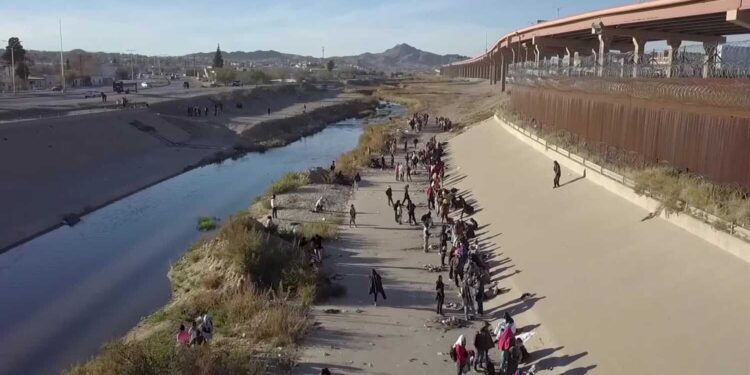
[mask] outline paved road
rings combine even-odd
[[[63,94],[59,92],[42,91],[29,93],[20,93],[16,96],[8,95],[0,96],[0,115],[10,116],[10,112],[23,111],[11,117],[22,117],[20,118],[34,117],[35,113],[41,114],[52,111],[60,112],[100,106],[101,98],[84,98],[84,94],[89,91],[100,91],[107,94],[109,105],[126,96],[129,101],[154,103],[164,101],[217,93],[251,89],[257,86],[227,87],[204,88],[199,86],[192,80],[190,89],[183,89],[181,80],[177,80],[166,86],[156,87],[145,89],[139,89],[138,93],[132,92],[128,94],[118,94],[112,91],[111,86],[107,86],[96,88],[82,88],[72,89]]]

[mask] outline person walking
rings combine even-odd
[[[394,203],[395,217],[396,221],[399,225],[402,224],[403,203],[400,201],[396,201],[395,205]]]
[[[409,193],[409,184],[406,184],[404,187],[404,193],[402,201],[411,201]]]
[[[465,319],[468,321],[472,319],[475,312],[474,307],[473,301],[474,297],[474,293],[472,293],[472,289],[467,276],[463,281],[462,292],[462,298],[464,306]]]
[[[418,224],[416,219],[415,214],[416,205],[410,200],[406,201],[407,203],[408,223],[411,225],[416,225]]]
[[[475,372],[479,372],[478,366],[486,368],[485,363],[489,362],[488,351],[492,347],[494,343],[492,339],[491,335],[488,329],[489,323],[485,322],[482,328],[476,332],[474,339],[474,345],[476,352],[476,357],[473,366]]]
[[[353,183],[355,190],[358,190],[359,183],[361,182],[361,177],[359,173],[360,172],[357,172],[354,177],[353,180],[354,181]]]
[[[406,178],[408,181],[412,181],[411,172],[411,167],[407,162],[406,167]]]
[[[464,336],[460,335],[458,339],[452,348],[452,356],[456,364],[457,371],[457,375],[461,375],[466,372],[468,364],[468,353],[466,349],[466,340]]]
[[[401,163],[397,163],[397,164],[394,169],[395,169],[395,178],[398,183],[399,180],[400,171],[401,167]]]
[[[429,228],[425,222],[423,225],[423,249],[425,253],[428,253],[429,249],[429,241],[430,235]]]
[[[382,283],[382,279],[375,269],[371,269],[371,274],[369,278],[370,280],[370,287],[369,294],[374,295],[374,306],[377,306],[377,302],[378,294],[381,294],[384,300],[387,299]]]
[[[441,266],[445,266],[445,259],[447,251],[448,241],[448,237],[445,224],[441,228],[439,249],[440,253],[440,258]]]
[[[276,200],[276,194],[273,194],[271,199],[270,202],[271,207],[272,211],[272,217],[274,218],[278,218],[277,212],[278,210],[278,208]]]
[[[559,163],[555,160],[553,163],[554,178],[553,183],[553,188],[557,188],[560,187],[559,181],[561,176],[561,169]]]
[[[475,293],[475,299],[477,303],[477,314],[481,316],[483,316],[483,303],[485,299],[484,288],[484,283],[483,283],[481,275],[477,277],[477,287]]]
[[[385,161],[385,157],[381,155],[381,170],[385,170],[386,166]]]
[[[385,193],[387,197],[388,201],[387,199],[388,206],[392,206],[394,203],[392,199],[392,189],[390,185],[389,185],[385,191]]]
[[[436,298],[437,304],[436,309],[436,313],[443,316],[443,306],[445,297],[444,284],[442,280],[442,276],[438,274],[438,279],[437,279],[435,288],[436,292]]]
[[[356,222],[356,210],[354,205],[352,204],[351,204],[349,212],[350,215],[349,226],[351,229],[352,225],[356,228],[357,227]]]

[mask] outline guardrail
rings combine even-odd
[[[575,154],[570,151],[548,141],[529,130],[514,123],[501,114],[495,113],[495,118],[499,121],[503,122],[521,134],[542,146],[547,150],[553,151],[584,167],[584,177],[587,170],[590,170],[608,179],[624,186],[634,191],[636,184],[634,180],[626,176],[604,167],[604,166],[594,163],[582,156]],[[731,222],[695,207],[690,206],[687,202],[681,201],[682,210],[676,213],[684,213],[693,218],[705,224],[709,225],[714,229],[725,233],[746,243],[750,243],[750,229],[736,223]],[[645,196],[661,204],[658,197],[647,192]]]

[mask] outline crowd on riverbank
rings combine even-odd
[[[456,312],[445,312],[446,288],[442,275],[438,275],[435,284],[435,311],[443,320],[460,321],[457,326],[470,326],[472,321],[481,321],[481,327],[476,331],[472,349],[468,345],[466,339],[462,334],[450,348],[449,352],[459,374],[482,368],[484,373],[515,375],[534,373],[534,369],[520,370],[521,364],[530,358],[523,342],[534,333],[519,332],[511,315],[507,311],[493,329],[483,308],[486,300],[495,296],[500,288],[492,282],[489,261],[490,255],[478,238],[479,224],[473,216],[475,212],[474,204],[466,199],[466,193],[450,186],[451,182],[446,179],[445,143],[438,141],[438,134],[452,129],[452,121],[446,117],[432,116],[436,120],[430,125],[428,113],[416,113],[407,121],[405,129],[399,129],[394,137],[386,141],[383,153],[370,158],[370,166],[381,170],[392,169],[394,184],[403,184],[403,195],[397,195],[392,186],[386,186],[383,204],[393,210],[393,219],[397,225],[419,226],[423,235],[421,247],[424,252],[438,254],[440,264],[434,268],[441,273],[447,271],[449,282],[455,285],[460,304],[450,303],[449,307]],[[387,284],[376,267],[372,267],[369,276],[369,294],[374,305],[378,306],[380,296],[387,305]],[[496,346],[499,353],[498,358],[491,353]],[[403,155],[403,161],[397,161],[397,154]]]

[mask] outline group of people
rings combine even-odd
[[[214,329],[212,320],[208,314],[197,317],[191,324],[190,328],[186,329],[184,324],[180,325],[179,330],[176,335],[176,341],[178,345],[189,346],[202,345],[210,342],[213,336]]]
[[[422,224],[424,252],[429,252],[430,230],[433,226],[432,215],[433,210],[440,218],[439,245],[440,265],[448,267],[448,276],[459,291],[465,320],[471,320],[484,315],[484,303],[487,297],[486,285],[490,282],[490,269],[477,238],[478,222],[473,218],[474,206],[455,188],[448,189],[444,185],[446,165],[442,160],[444,153],[442,145],[432,136],[422,149],[418,149],[416,139],[412,140],[414,147],[410,149],[408,140],[404,140],[404,162],[395,163],[393,154],[389,155],[397,182],[412,182],[412,176],[424,170],[428,177],[428,186],[425,191],[428,209],[417,222],[415,211],[416,206],[412,199],[409,183],[403,186],[403,197],[395,197],[391,185],[385,191],[387,205],[393,207],[395,221],[401,225],[404,210],[408,213],[408,224],[415,225]],[[502,374],[519,375],[519,365],[529,357],[521,339],[515,337],[516,327],[512,317],[507,313],[493,331],[487,322],[475,335],[473,350],[468,350],[465,339],[462,335],[450,351],[460,375],[473,367],[477,372],[479,367],[483,367],[486,373],[495,373],[494,362],[490,360],[489,351],[496,346],[500,352],[499,366]],[[445,284],[440,274],[435,284],[436,313],[442,316],[445,300]],[[413,131],[420,132],[427,123],[429,116],[425,114],[415,114],[408,123]],[[372,270],[370,293],[376,298],[383,285],[379,276]],[[439,130],[448,131],[453,127],[449,118],[435,116],[435,125]],[[382,169],[386,168],[386,158],[384,154],[378,162],[374,159],[372,164],[379,164]],[[559,167],[555,165],[556,187],[559,179]],[[394,141],[387,146],[391,151],[398,142]]]
[[[205,106],[202,108],[198,106],[187,106],[187,113],[188,117],[209,117],[209,107]],[[219,102],[215,102],[213,106],[213,112],[214,116],[218,116],[219,114],[223,113],[223,103]]]
[[[409,127],[412,131],[421,132],[422,128],[427,126],[429,118],[429,114],[416,112],[408,122]]]
[[[316,269],[320,268],[322,266],[322,262],[324,258],[323,253],[323,239],[319,234],[315,234],[308,240],[305,236],[301,236],[297,242],[297,244],[300,249],[305,255],[307,259],[308,263]]]
[[[479,367],[484,368],[485,373],[495,374],[495,366],[489,355],[491,350],[496,347],[500,353],[499,365],[501,373],[507,375],[521,375],[520,364],[529,360],[529,354],[520,337],[516,337],[517,330],[513,318],[506,312],[494,330],[490,332],[490,325],[486,322],[475,334],[473,343],[474,349],[469,349],[464,335],[460,335],[458,339],[451,348],[450,355],[456,364],[457,374],[463,374],[472,368],[479,373]],[[528,371],[524,372],[525,375],[534,375],[534,367]]]

